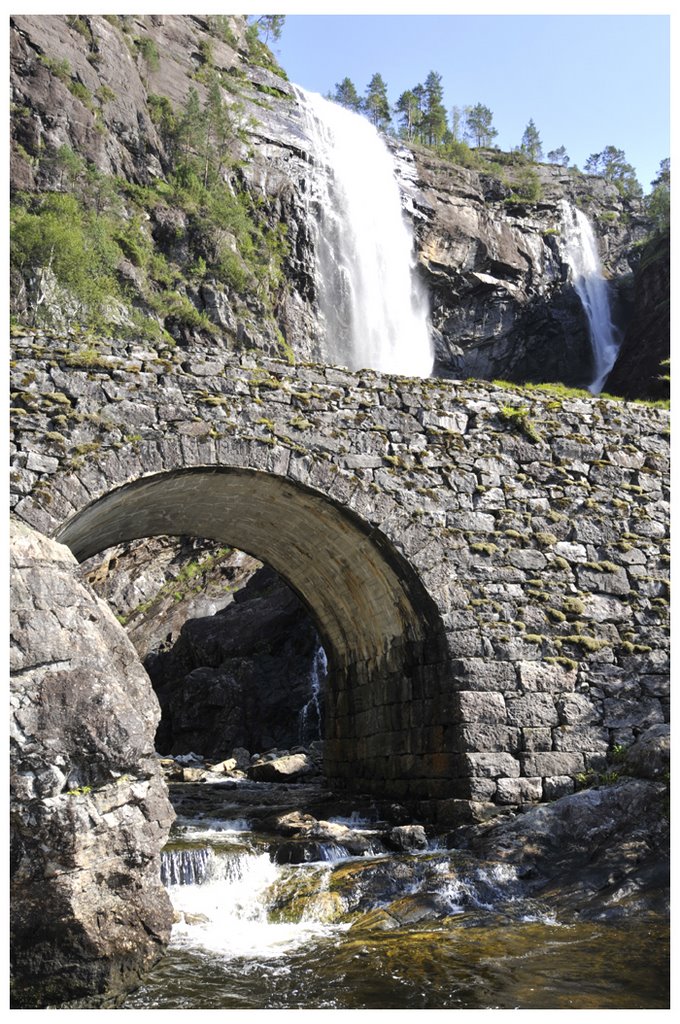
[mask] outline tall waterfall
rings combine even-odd
[[[619,347],[618,333],[611,320],[607,282],[603,276],[595,237],[590,223],[584,214],[565,200],[560,200],[564,257],[571,270],[571,279],[587,316],[593,354],[594,377],[588,388],[594,395],[600,392],[616,360]]]
[[[317,95],[296,87],[307,129],[314,146],[314,171],[310,185],[310,223],[314,231],[320,308],[326,323],[326,359],[353,369],[366,368],[414,376],[429,376],[434,362],[427,322],[427,298],[416,280],[413,236],[404,216],[391,154],[369,120]]]

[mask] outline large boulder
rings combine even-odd
[[[108,607],[76,575],[76,561],[69,550],[17,522],[11,529],[12,636],[11,641],[11,937],[13,970],[12,997],[15,1007],[78,1006],[109,1006],[138,984],[141,975],[160,957],[171,933],[172,905],[160,881],[160,853],[174,816],[155,758],[153,740],[160,712],[149,681],[130,642]]]
[[[457,833],[451,839],[457,845],[467,845],[480,857],[512,864],[537,893],[550,898],[556,908],[578,913],[583,919],[633,916],[651,911],[665,915],[668,910],[669,884],[669,838],[668,793],[665,783],[638,779],[621,779],[613,784],[584,790],[538,806],[507,820],[475,826]]]

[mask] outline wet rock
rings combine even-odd
[[[405,825],[393,828],[386,837],[386,841],[390,848],[396,851],[404,851],[420,849],[426,849],[428,845],[424,827],[420,825]]]
[[[641,398],[655,400],[668,398],[670,386],[667,366],[662,365],[670,356],[670,304],[668,300],[670,283],[670,236],[668,232],[656,235],[646,246],[634,274],[633,314],[628,323],[617,361],[606,383],[606,392],[632,398]]]
[[[322,861],[328,859],[324,854],[324,846],[320,843],[307,840],[291,840],[271,848],[270,855],[277,864],[298,864]]]
[[[540,893],[548,891],[561,906],[585,916],[618,916],[650,910],[666,913],[668,908],[669,862],[668,788],[661,782],[626,779],[609,786],[584,790],[533,808],[510,819],[462,830],[456,836],[457,844],[471,847],[479,856],[513,865],[527,878],[531,877],[535,890]]]
[[[262,826],[263,829],[275,831],[285,835],[308,834],[318,823],[316,818],[309,814],[302,813],[301,811],[296,810],[285,814],[273,816],[263,821]]]

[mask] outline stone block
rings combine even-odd
[[[31,451],[27,454],[26,465],[26,469],[33,472],[51,474],[56,472],[59,466],[59,459],[49,456],[41,455],[35,452]]]
[[[496,799],[499,804],[517,804],[529,802],[536,802],[541,800],[543,792],[542,782],[541,778],[499,778],[496,783],[497,787]]]
[[[520,686],[525,690],[530,691],[556,692],[571,691],[576,687],[577,672],[576,668],[569,668],[557,663],[550,663],[543,661],[520,661],[517,665]]]
[[[666,698],[670,697],[670,677],[663,675],[644,675],[639,677],[639,683],[642,693],[649,697]]]
[[[572,563],[583,563],[588,561],[588,557],[586,547],[581,544],[564,541],[559,541],[554,548],[554,553]]]
[[[464,755],[470,775],[476,777],[496,779],[502,777],[520,777],[520,763],[510,753],[496,752],[494,753],[471,753]]]
[[[511,753],[517,753],[521,748],[521,734],[519,729],[502,725],[478,724],[461,726],[460,737],[462,744],[462,749],[466,751],[486,752],[491,751],[505,751]]]
[[[465,512],[447,513],[447,527],[477,533],[491,533],[495,531],[496,523],[494,516],[490,514],[486,513],[470,511]],[[542,563],[545,564],[545,558]]]
[[[493,802],[458,799],[438,801],[436,809],[436,824],[456,827],[469,824],[474,824],[488,820],[498,814],[498,806]]]
[[[578,583],[581,588],[598,593],[625,595],[629,593],[631,588],[625,570],[621,569],[614,572],[599,572],[595,570],[581,569],[578,573]]]
[[[585,725],[577,725],[573,726],[563,725],[553,730],[553,746],[555,751],[580,752],[606,752],[609,748],[609,730],[605,728]]]
[[[597,594],[587,596],[583,617],[599,623],[612,622],[620,622],[632,617],[632,612],[630,608],[614,597]]]
[[[583,754],[572,752],[533,752],[520,755],[523,771],[526,777],[568,775],[573,776],[583,771],[585,762]]]
[[[573,726],[579,724],[591,724],[601,721],[601,709],[595,706],[591,697],[578,693],[559,697],[556,704],[561,725]]]
[[[517,678],[514,665],[503,661],[496,661],[479,658],[463,658],[454,660],[451,667],[462,689],[473,689],[477,691],[511,691],[517,689]]]
[[[528,548],[526,549],[513,550],[508,553],[508,561],[515,567],[524,570],[539,571],[546,567],[547,561],[546,557],[540,552],[533,549]]]
[[[463,722],[469,722],[506,723],[506,708],[503,694],[488,692],[460,691],[458,695],[459,699],[460,717]]]
[[[423,427],[433,426],[448,431],[463,434],[466,429],[468,421],[468,416],[462,411],[450,411],[445,415],[434,413],[424,409],[420,409],[417,415],[417,419]]]
[[[509,695],[506,700],[507,714],[507,720],[509,724],[521,727],[550,726],[559,724],[559,718],[553,697],[548,694],[534,693],[524,696]]]
[[[522,750],[526,752],[541,751],[552,751],[552,729],[548,727],[530,727],[521,729]]]
[[[654,698],[646,698],[638,701],[616,698],[606,698],[603,703],[603,724],[609,728],[621,728],[633,726],[640,728],[647,727],[664,722],[664,716],[660,701]]]
[[[497,785],[495,779],[485,778],[472,778],[467,780],[468,794],[468,798],[474,801],[481,801],[486,802],[494,799]]]

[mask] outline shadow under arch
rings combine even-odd
[[[332,783],[399,799],[426,795],[425,779],[430,777],[432,757],[442,754],[440,732],[434,719],[444,630],[438,608],[414,570],[384,534],[367,524],[355,513],[310,488],[266,472],[220,467],[175,470],[142,477],[108,492],[78,512],[56,533],[56,539],[69,547],[80,561],[122,542],[157,535],[188,535],[207,538],[244,550],[274,568],[303,600],[316,622],[329,658],[326,706],[325,772]]]

